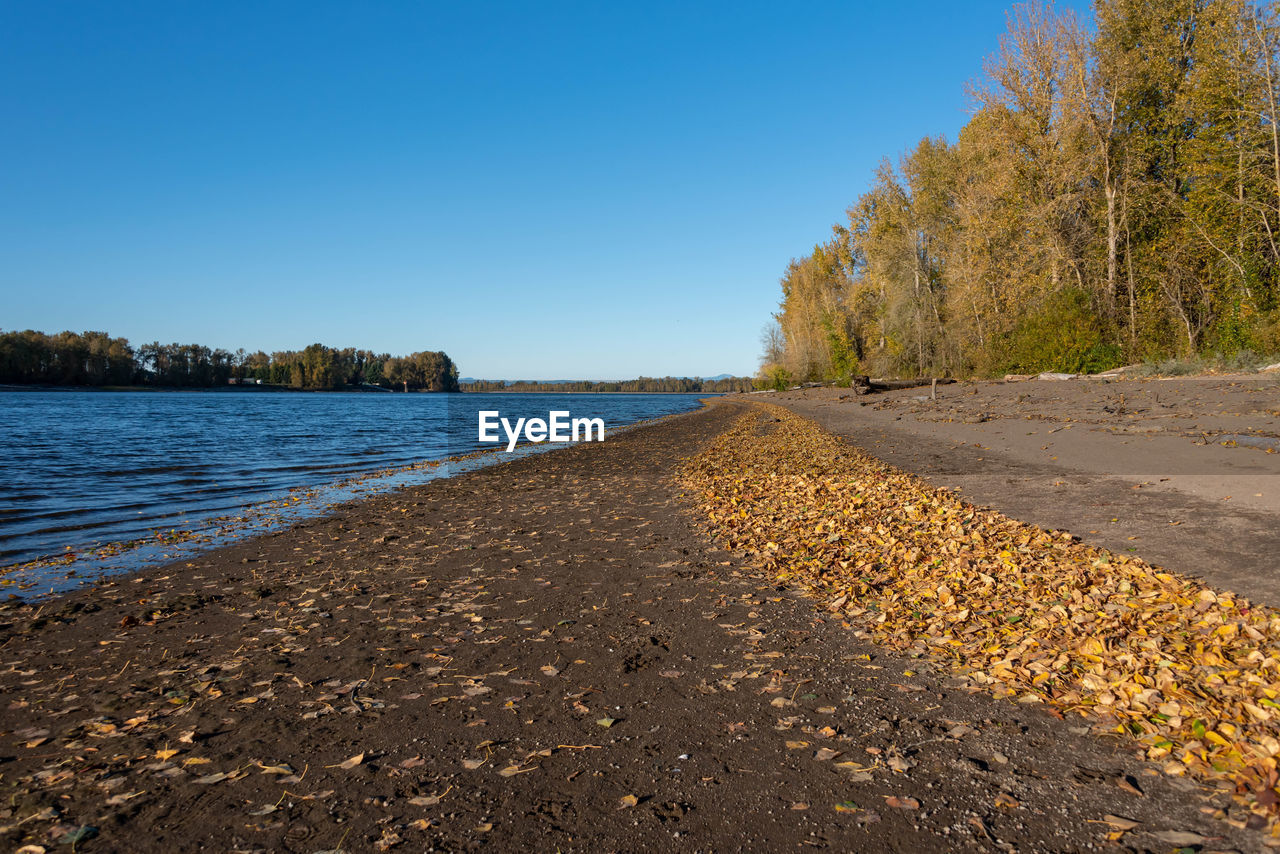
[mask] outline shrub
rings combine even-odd
[[[1117,367],[1123,363],[1123,350],[1106,338],[1107,324],[1094,309],[1089,294],[1075,288],[1061,290],[1048,296],[1039,308],[1027,315],[1013,330],[1006,343],[1007,362],[1005,366],[1008,372],[1033,373],[1052,371],[1071,373],[1095,373]]]

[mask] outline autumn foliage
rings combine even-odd
[[[684,476],[713,532],[727,547],[751,554],[780,581],[805,587],[881,645],[939,661],[995,695],[1044,706],[1055,713],[1111,722],[1170,775],[1189,775],[1229,786],[1240,801],[1273,824],[1277,813],[1277,757],[1280,753],[1280,612],[1126,556],[1112,553],[966,503],[955,496],[882,463],[777,406],[760,406],[685,465]]]
[[[1275,6],[1234,0],[1099,0],[1089,21],[1039,3],[1014,6],[1001,44],[971,88],[973,114],[955,139],[925,137],[895,160],[885,159],[825,242],[790,262],[782,277],[782,300],[762,358],[761,384],[845,378],[854,373],[890,376],[994,374],[1051,370],[1085,372],[1176,357],[1280,353],[1280,14]]]

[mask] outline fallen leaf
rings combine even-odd
[[[328,767],[334,767],[346,770],[352,769],[362,764],[365,758],[365,753],[361,752],[333,766],[325,766]]]
[[[519,765],[513,764],[500,770],[499,772],[501,776],[508,777],[536,770],[537,766],[533,766],[523,767]]]
[[[380,838],[374,842],[374,848],[380,851],[385,851],[400,844],[403,840],[399,835],[389,828],[385,828]]]
[[[260,769],[263,774],[280,775],[291,775],[297,772],[286,764],[278,764],[276,765],[259,765]]]
[[[1103,817],[1102,821],[1107,824],[1121,831],[1128,831],[1140,826],[1140,822],[1116,815],[1108,814]]]
[[[1199,833],[1183,831],[1159,831],[1152,834],[1156,838],[1167,844],[1177,846],[1188,846],[1201,845],[1209,839]]]
[[[222,772],[218,772],[197,778],[193,782],[198,785],[211,785],[226,779],[229,775]]]
[[[886,762],[886,765],[893,770],[900,773],[904,773],[914,766],[915,763],[913,763],[903,757],[895,755],[890,757]]]
[[[1143,792],[1138,786],[1135,779],[1127,775],[1121,775],[1116,780],[1118,786],[1122,789],[1132,794],[1139,796],[1144,796]]]
[[[74,846],[79,843],[87,841],[96,837],[99,832],[97,827],[85,825],[82,825],[67,833],[60,839],[61,844]]]

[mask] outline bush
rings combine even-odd
[[[1134,375],[1141,376],[1157,376],[1172,377],[1211,373],[1251,373],[1277,361],[1276,357],[1263,357],[1248,349],[1229,354],[1212,354],[1184,359],[1170,359],[1145,365]]]
[[[770,389],[784,391],[793,384],[792,374],[779,364],[768,364],[761,367],[760,375],[755,380],[756,387],[761,390]]]
[[[1050,371],[1069,373],[1096,373],[1120,366],[1123,362],[1123,351],[1119,346],[1107,340],[1106,333],[1108,326],[1094,309],[1089,294],[1077,289],[1066,289],[1050,295],[1039,308],[1025,317],[1009,336],[1005,350],[1007,354],[1006,372],[1031,373]]]

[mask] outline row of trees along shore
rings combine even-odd
[[[780,311],[763,335],[762,380],[766,384],[846,378],[859,372],[880,375],[984,375],[1045,370],[1094,371],[1140,361],[1280,351],[1280,8],[1236,0],[1097,0],[1089,20],[1042,5],[1015,6],[999,48],[971,89],[974,112],[954,143],[940,137],[923,139],[894,164],[885,160],[828,241],[786,266]]]
[[[462,385],[462,390],[468,392],[559,392],[563,393],[592,392],[699,393],[725,393],[750,391],[755,387],[752,378],[738,377],[710,380],[669,377],[657,378],[640,377],[636,379],[621,381],[580,381],[550,382],[518,381],[514,382],[482,380]]]
[[[458,369],[444,352],[426,351],[399,357],[353,348],[336,349],[315,343],[300,351],[261,352],[231,351],[199,345],[150,343],[134,347],[124,338],[113,338],[105,332],[63,332],[55,335],[30,330],[0,333],[0,384],[99,386],[215,387],[248,380],[288,388],[312,390],[336,390],[369,384],[397,390],[458,391]]]

